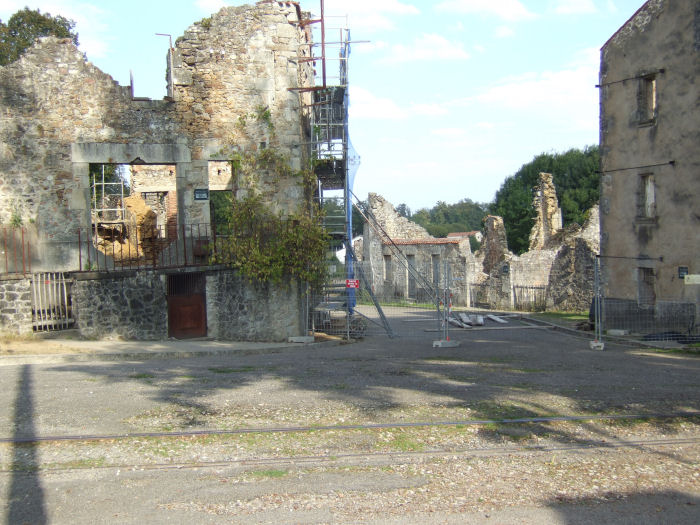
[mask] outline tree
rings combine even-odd
[[[529,235],[534,223],[535,212],[532,206],[533,188],[537,185],[540,172],[552,173],[565,226],[575,223],[580,224],[584,223],[584,213],[599,201],[599,153],[598,146],[590,146],[583,149],[571,149],[563,153],[544,153],[537,156],[530,162],[524,165],[513,175],[507,178],[503,183],[490,207],[491,213],[503,217],[509,248],[514,252],[520,254],[529,248]]]
[[[466,232],[482,229],[482,220],[487,213],[487,205],[473,202],[469,199],[463,199],[454,204],[448,204],[443,201],[438,201],[432,209],[420,209],[411,215],[411,220],[424,227],[432,235],[436,237],[443,237],[452,232]]]
[[[401,216],[407,218],[411,219],[411,211],[409,207],[404,203],[400,203],[396,208],[397,213]]]
[[[48,13],[43,14],[38,10],[34,11],[26,7],[11,16],[6,25],[0,19],[0,65],[6,65],[18,59],[24,51],[32,45],[37,38],[51,35],[61,38],[70,38],[74,44],[78,45],[78,34],[74,32],[75,22],[60,15],[53,17]]]

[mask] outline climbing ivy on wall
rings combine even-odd
[[[229,158],[233,164],[239,192],[238,198],[233,199],[231,208],[227,216],[227,231],[230,235],[217,248],[213,262],[227,264],[238,270],[249,279],[264,282],[280,283],[292,278],[315,285],[322,283],[326,277],[326,266],[323,262],[327,250],[329,238],[321,223],[322,211],[313,201],[316,179],[311,169],[296,171],[292,168],[288,157],[271,147],[244,150],[234,149],[219,152],[216,156]],[[266,190],[275,189],[282,180],[299,178],[305,197],[294,212],[285,214],[273,210],[271,199],[267,197]],[[251,124],[264,127],[271,139],[275,138],[272,116],[268,108],[260,106],[252,114],[239,118],[237,126],[239,132],[244,133]]]
[[[325,267],[323,260],[327,247],[328,237],[319,220],[320,215],[314,215],[311,210],[301,210],[286,217],[273,213],[260,194],[253,193],[240,200],[235,201],[231,213],[229,223],[231,234],[216,253],[214,262],[228,264],[250,279],[266,282],[280,283],[289,276],[313,284],[320,284],[325,278]]]

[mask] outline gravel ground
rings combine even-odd
[[[0,405],[0,438],[11,439],[115,434],[111,439],[53,440],[20,444],[0,443],[0,484],[6,523],[222,523],[696,523],[700,521],[700,416],[687,415],[700,411],[700,360],[695,353],[665,353],[608,345],[605,352],[589,350],[587,340],[547,330],[458,332],[458,348],[433,348],[429,338],[404,340],[370,339],[351,345],[232,350],[230,354],[197,358],[67,362],[0,366]],[[503,419],[604,415],[640,415],[648,417],[611,420],[507,422]],[[24,342],[6,342],[6,349],[17,353]],[[170,435],[133,436],[138,432],[156,432]],[[74,343],[85,352],[89,342]]]

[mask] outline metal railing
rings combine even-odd
[[[31,249],[26,229],[22,227],[10,227],[0,226],[0,268],[4,271],[1,273],[20,273],[24,274],[31,273]]]
[[[216,228],[209,224],[201,224],[179,225],[177,239],[168,234],[168,227],[164,226],[151,229],[145,235],[141,232],[126,237],[117,235],[111,236],[100,236],[95,231],[79,230],[77,240],[79,251],[78,261],[79,271],[107,271],[166,268],[207,265],[211,263],[226,236],[217,236]]]

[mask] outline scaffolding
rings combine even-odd
[[[95,247],[98,243],[98,237],[102,233],[109,232],[110,236],[126,237],[127,233],[126,218],[126,212],[124,204],[124,180],[118,176],[118,182],[110,182],[105,180],[105,166],[101,165],[101,176],[95,176],[92,185],[92,224]]]
[[[352,247],[352,190],[355,174],[359,165],[359,158],[355,152],[349,137],[348,114],[349,101],[348,84],[348,61],[350,53],[350,32],[347,27],[327,28],[324,0],[320,0],[320,17],[316,19],[308,18],[299,21],[303,28],[317,27],[320,38],[302,45],[299,51],[299,64],[309,64],[313,65],[314,85],[293,89],[302,95],[302,104],[307,112],[310,126],[310,139],[309,150],[312,168],[317,180],[316,198],[324,213],[324,226],[331,239],[329,251],[338,251],[345,247],[344,267],[341,273],[336,273],[316,301],[343,311],[346,316],[345,328],[349,339],[356,300],[354,254]],[[329,71],[328,63],[337,61],[337,74]],[[328,41],[326,36],[337,31],[338,40]]]

